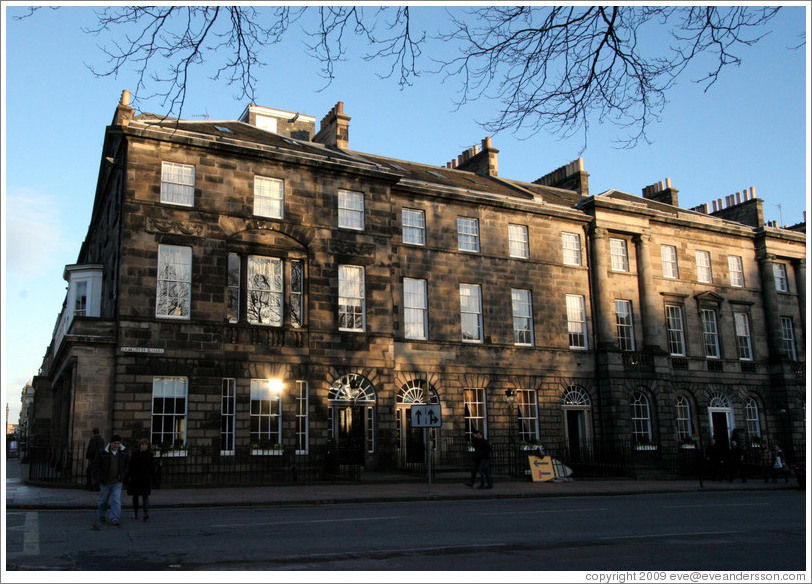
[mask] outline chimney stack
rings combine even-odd
[[[457,158],[447,163],[445,167],[467,171],[486,176],[498,176],[498,150],[492,147],[492,142],[491,137],[487,137],[481,141],[481,151],[479,145],[475,145],[461,153]]]
[[[117,106],[111,126],[112,125],[127,126],[132,119],[133,119],[134,111],[130,106],[130,91],[125,89],[122,93],[119,104]]]
[[[642,194],[643,198],[674,206],[678,206],[678,190],[671,187],[671,178],[666,178],[665,180],[648,186],[642,189]]]
[[[588,180],[589,174],[584,171],[583,158],[579,158],[533,181],[534,184],[559,188],[573,190],[579,193],[583,196],[589,196]]]
[[[348,142],[348,132],[350,117],[343,113],[343,102],[339,101],[321,121],[320,129],[313,139],[314,142],[317,142],[329,147],[333,147],[345,150],[349,149]]]

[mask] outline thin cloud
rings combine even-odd
[[[57,198],[27,189],[21,189],[9,193],[6,199],[5,231],[6,235],[6,268],[8,273],[20,278],[27,279],[53,271],[55,265],[59,264],[67,242],[63,234],[63,226],[60,218],[62,213]]]

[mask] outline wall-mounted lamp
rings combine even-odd
[[[505,396],[507,401],[511,404],[515,401],[516,395],[515,389],[511,388],[509,388],[505,390]]]

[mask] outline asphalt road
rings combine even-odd
[[[135,522],[126,511],[121,528],[97,524],[93,510],[8,510],[6,570],[332,570],[469,570],[589,571],[594,570],[805,570],[805,492],[779,491],[692,493],[622,496],[593,496],[527,499],[503,499],[239,508],[155,509],[149,522]]]

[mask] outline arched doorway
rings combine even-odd
[[[589,455],[592,447],[591,420],[591,400],[586,390],[582,386],[569,386],[562,397],[562,409],[564,417],[564,430],[569,462],[579,462]]]
[[[423,428],[412,428],[409,411],[412,405],[419,404],[439,404],[440,400],[435,389],[423,379],[413,379],[404,384],[399,390],[396,397],[396,415],[397,441],[399,452],[399,465],[407,466],[425,463],[426,447]],[[429,428],[429,435],[433,446],[437,444],[437,428]]]
[[[351,373],[345,375],[334,381],[328,392],[328,400],[331,411],[332,434],[338,449],[340,462],[344,464],[364,464],[365,454],[374,452],[375,436],[375,414],[376,394],[372,383],[362,375]]]
[[[719,393],[715,393],[710,397],[708,409],[710,429],[710,434],[716,441],[717,445],[726,450],[730,447],[730,431],[735,427],[732,404],[729,398],[723,394]]]

